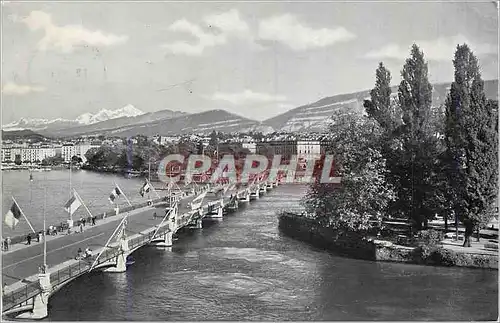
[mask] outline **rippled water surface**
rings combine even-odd
[[[193,230],[180,234],[171,250],[144,248],[134,253],[135,264],[122,274],[108,274],[96,272],[78,279],[58,292],[50,301],[50,320],[100,320],[181,321],[254,320],[258,321],[313,320],[493,320],[497,317],[497,271],[430,267],[373,262],[343,258],[283,236],[278,231],[275,210],[296,205],[304,191],[304,187],[286,187],[282,186],[255,202],[226,217],[221,222],[205,223],[203,230]]]

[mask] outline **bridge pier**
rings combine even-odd
[[[260,199],[259,198],[259,192],[260,194],[259,190],[260,191],[259,187],[256,188],[254,193],[250,193],[250,199],[252,198],[256,200]]]
[[[47,273],[41,273],[38,275],[41,292],[34,297],[33,304],[33,308],[31,312],[26,312],[16,316],[16,319],[26,319],[37,320],[45,318],[48,316],[48,301],[52,288],[50,278],[50,274],[46,272]]]
[[[129,254],[128,250],[129,252],[128,240],[124,239],[120,239],[120,248],[122,252],[116,257],[116,262],[115,266],[108,268],[104,269],[104,272],[119,273],[125,272],[126,268],[127,258]]]
[[[217,208],[215,212],[212,208],[212,211],[208,214],[208,218],[222,219],[223,217],[223,212],[224,206],[222,198],[219,203],[219,205],[215,205],[213,206]]]

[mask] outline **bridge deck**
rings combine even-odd
[[[53,286],[59,285],[66,280],[70,280],[88,271],[90,264],[86,261],[74,260],[79,248],[84,249],[90,247],[96,253],[103,249],[107,241],[123,217],[122,215],[109,217],[98,221],[95,226],[86,226],[83,232],[74,232],[70,234],[60,234],[53,236],[47,236],[47,262]],[[3,252],[2,259],[3,280],[4,284],[2,301],[4,310],[20,304],[19,299],[27,300],[40,292],[37,275],[39,271],[39,267],[43,262],[43,244],[32,241],[32,245],[19,244],[13,245],[10,251]],[[153,236],[156,228],[161,222],[165,213],[164,207],[146,207],[128,212],[126,231],[129,247],[132,250],[148,243]],[[177,224],[184,227],[192,220],[200,216],[192,217],[192,212],[190,204],[196,196],[192,195],[184,198],[179,202],[178,219]],[[210,204],[218,206],[222,194],[207,193],[203,201],[203,215],[208,209]],[[121,251],[117,248],[111,248],[107,247],[98,263],[103,263],[114,257]],[[243,191],[247,188],[245,187],[229,189],[223,197],[224,206],[231,201],[231,196]],[[167,231],[167,225],[165,221],[159,233]],[[158,217],[152,217],[155,211]]]

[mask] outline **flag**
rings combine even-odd
[[[5,224],[11,228],[12,230],[17,224],[22,214],[20,209],[17,204],[17,203],[14,202],[11,207],[10,210],[6,213],[5,218]]]
[[[151,188],[150,183],[146,181],[143,185],[140,190],[140,194],[143,198],[145,193],[149,193]]]
[[[194,199],[191,203],[191,209],[194,210],[198,209],[202,204],[204,198],[207,193],[208,192],[204,192]]]
[[[73,195],[64,206],[65,211],[69,213],[71,216],[82,204],[81,202],[76,196],[74,192]]]
[[[119,188],[115,186],[115,187],[112,191],[108,199],[112,205],[117,197],[118,198],[122,193]]]

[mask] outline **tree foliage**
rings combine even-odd
[[[487,100],[484,91],[484,85],[480,72],[477,59],[467,45],[458,45],[453,63],[455,68],[455,76],[446,103],[446,121],[445,128],[446,156],[449,166],[446,173],[452,197],[451,202],[456,213],[464,224],[466,228],[464,246],[470,246],[470,238],[474,228],[490,219],[492,205],[498,193],[497,181],[498,175],[498,121],[497,117],[498,109],[498,102]]]
[[[436,212],[434,199],[437,189],[435,185],[435,173],[439,154],[438,145],[439,140],[436,133],[432,103],[432,87],[428,79],[428,69],[423,53],[417,46],[413,44],[410,56],[406,61],[401,73],[402,79],[398,89],[398,98],[402,113],[402,124],[399,131],[402,150],[395,171],[400,183],[398,191],[399,203],[398,208],[412,220],[415,228],[420,229],[426,226],[428,220],[434,216]]]
[[[394,200],[394,194],[392,189],[385,179],[386,172],[385,161],[378,150],[374,148],[373,138],[379,136],[382,129],[372,120],[363,117],[352,115],[345,115],[335,122],[330,131],[332,138],[331,153],[334,158],[336,176],[341,176],[341,184],[324,184],[317,182],[312,185],[303,202],[308,212],[313,213],[318,221],[323,224],[339,230],[362,233],[368,231],[380,221],[389,201]]]

